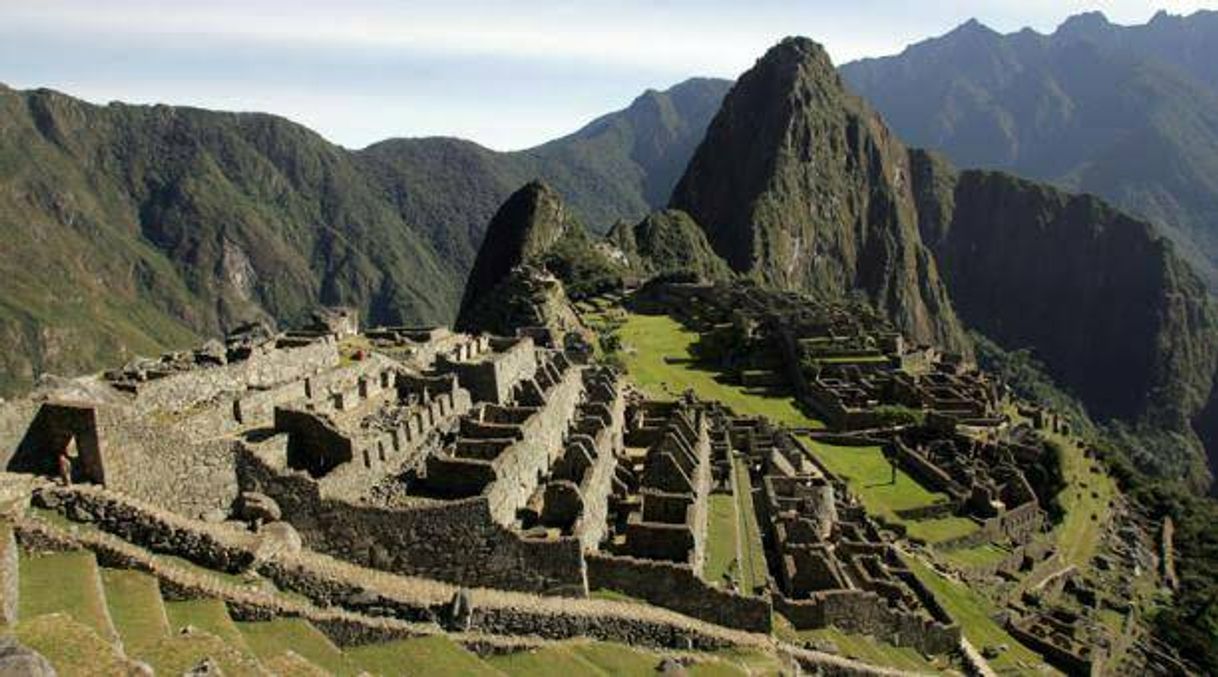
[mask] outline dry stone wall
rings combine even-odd
[[[339,356],[336,340],[332,337],[322,337],[303,346],[277,349],[254,355],[245,360],[221,366],[202,367],[139,384],[136,390],[136,404],[143,408],[171,411],[180,411],[230,395],[242,393],[250,389],[261,390],[299,379],[339,365]]]
[[[415,505],[390,508],[355,504],[339,499],[323,498],[315,481],[302,473],[283,473],[276,470],[245,444],[240,449],[242,489],[267,494],[279,504],[285,518],[298,530],[306,547],[364,566],[402,574],[420,576],[460,584],[552,594],[586,594],[586,584],[579,540],[573,539],[529,540],[493,521],[487,497],[450,501],[418,500]]]
[[[766,598],[750,597],[713,587],[704,581],[687,565],[666,562],[597,554],[587,556],[589,586],[594,589],[605,589],[614,591],[703,620],[728,627],[757,632],[769,632],[771,628],[771,604]]]

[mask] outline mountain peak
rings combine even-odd
[[[999,36],[1000,34],[974,17],[961,24],[943,37],[970,38],[983,38]]]
[[[1057,36],[1075,36],[1088,37],[1110,30],[1115,27],[1102,11],[1092,11],[1071,16],[1059,26],[1056,32]]]
[[[788,38],[769,50],[732,88],[673,194],[670,206],[687,212],[704,231],[712,248],[734,271],[778,287],[838,298],[861,290],[900,327],[917,340],[963,349],[966,345],[933,264],[917,268],[927,255],[921,246],[905,179],[906,152],[864,102],[847,92],[823,47],[807,38]]]
[[[457,323],[460,328],[471,326],[474,309],[518,266],[535,260],[544,254],[568,231],[570,224],[568,212],[559,194],[542,181],[534,179],[511,195],[498,210],[489,225],[466,284]]]
[[[766,52],[757,62],[757,67],[781,64],[805,66],[833,69],[832,61],[827,52],[822,45],[806,37],[798,36],[792,36],[784,39]]]

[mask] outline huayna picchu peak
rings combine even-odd
[[[1120,26],[1091,11],[1051,32],[1000,33],[975,19],[895,56],[836,67],[822,44],[783,38],[734,81],[691,77],[549,142],[496,152],[460,137],[392,138],[353,151],[283,117],[113,103],[0,87],[0,675],[1152,675],[1218,673],[1218,311],[1205,214],[1209,137],[1218,138],[1215,13]],[[589,48],[623,67],[664,54],[695,58],[686,27],[666,21],[674,43],[518,39],[516,16],[458,60],[493,112],[471,107],[452,122],[491,118],[506,136],[586,105],[596,67]],[[514,73],[535,60],[581,55],[541,79],[590,87],[559,103]],[[358,89],[370,42],[309,77],[348,73]],[[448,57],[410,73],[429,81],[452,70]],[[296,15],[275,28],[276,41],[293,44]]]

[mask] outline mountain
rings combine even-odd
[[[1211,396],[1218,355],[1218,320],[1204,284],[1153,224],[1121,212],[1094,196],[1069,194],[1056,188],[995,171],[957,170],[942,156],[906,147],[860,99],[849,92],[822,49],[810,40],[792,37],[770,50],[730,91],[673,195],[672,206],[684,210],[703,228],[712,247],[736,271],[769,284],[833,296],[861,292],[909,336],[953,347],[967,345],[961,327],[975,330],[1007,349],[1031,348],[1059,383],[1080,399],[1094,416],[1173,442],[1155,461],[1159,471],[1207,483],[1204,413],[1217,406]]]
[[[606,239],[623,258],[635,274],[644,277],[674,273],[690,273],[705,280],[725,280],[731,278],[732,273],[726,262],[714,252],[703,230],[686,213],[676,210],[663,210],[652,213],[634,226],[621,221],[606,235]]]
[[[489,224],[466,285],[455,328],[462,331],[512,336],[519,328],[547,329],[551,341],[564,346],[567,333],[583,335],[582,343],[590,346],[591,334],[579,319],[569,299],[592,295],[621,287],[620,265],[609,260],[595,241],[573,217],[559,194],[542,181],[533,181],[513,193],[498,210]]]
[[[1178,245],[1178,250],[1214,288],[1218,283],[1218,64],[1218,12],[1201,11],[1184,18],[1160,13],[1145,26],[1113,26],[1099,12],[1072,17],[1049,36],[1026,30],[1005,36],[972,21],[943,36],[913,45],[897,56],[858,61],[841,67],[843,78],[881,112],[900,136],[913,144],[939,149],[959,165],[1006,170],[1054,183],[1070,191],[1095,193],[1127,211],[1152,221]]]
[[[568,211],[557,193],[541,181],[533,181],[514,193],[500,208],[488,226],[479,252],[466,283],[456,327],[464,331],[477,331],[482,329],[477,319],[487,301],[517,267],[538,262],[568,231],[579,226],[571,222]]]
[[[773,48],[732,87],[674,192],[670,206],[688,213],[705,231],[712,247],[735,271],[779,287],[838,297],[860,290],[905,333],[918,340],[965,351],[968,345],[931,255],[920,240],[915,202],[910,189],[907,151],[866,104],[846,90],[822,47],[804,38],[790,38]]]
[[[0,332],[6,339],[2,386],[29,383],[41,369],[76,371],[95,367],[106,352],[109,364],[125,355],[176,346],[256,316],[298,321],[317,303],[357,305],[375,320],[390,322],[441,321],[454,313],[457,283],[424,240],[370,187],[347,152],[297,124],[262,114],[231,114],[162,106],[92,105],[49,91],[18,92],[0,91],[0,276]]]
[[[662,92],[648,89],[625,109],[602,116],[572,134],[527,150],[499,154],[464,140],[446,138],[394,139],[375,144],[357,153],[357,158],[410,221],[428,234],[434,247],[463,274],[471,265],[485,228],[497,209],[519,186],[540,177],[564,196],[576,218],[595,232],[604,232],[619,219],[633,221],[664,205],[728,88],[730,81],[695,77]]]
[[[1151,224],[1120,212],[1092,195],[1071,195],[1049,186],[990,171],[957,171],[942,157],[916,150],[911,152],[912,182],[918,199],[922,239],[933,251],[958,313],[968,326],[1005,347],[1032,348],[1060,385],[1084,402],[1090,414],[1102,420],[1123,420],[1145,431],[1177,433],[1179,440],[1152,461],[1160,473],[1191,477],[1203,486],[1208,475],[1201,435],[1209,436],[1199,419],[1210,401],[1218,355],[1218,320],[1204,284]],[[1210,457],[1218,462],[1212,442]]]
[[[664,92],[647,91],[625,110],[603,116],[572,135],[524,152],[498,153],[464,140],[443,138],[390,140],[352,153],[300,126],[270,115],[221,113],[168,106],[92,105],[55,92],[0,89],[0,271],[0,335],[8,348],[0,356],[0,394],[16,392],[45,371],[80,373],[132,356],[188,345],[255,316],[295,323],[317,303],[354,304],[369,322],[451,322],[486,224],[499,206],[519,186],[539,175],[562,189],[579,220],[605,228],[620,218],[638,219],[663,202],[727,89],[725,81],[693,79]]]

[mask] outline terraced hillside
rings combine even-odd
[[[1010,628],[995,619],[1005,604],[1016,602],[1030,590],[1039,598],[1047,582],[1067,571],[1080,574],[1079,580],[1103,577],[1114,560],[1113,549],[1122,549],[1115,531],[1131,528],[1128,508],[1103,468],[1085,453],[1085,446],[1068,432],[1048,432],[1048,437],[1061,452],[1062,490],[1058,498],[1062,515],[1033,542],[1054,554],[1004,581],[988,573],[1013,556],[1011,543],[975,539],[977,524],[958,516],[911,517],[911,509],[928,509],[947,499],[901,469],[894,469],[878,447],[842,446],[804,435],[805,446],[822,466],[844,480],[868,511],[912,539],[903,547],[913,572],[961,625],[973,647],[1003,647],[986,656],[991,667],[1002,674],[1038,674],[1053,670],[1035,650],[1017,639]],[[585,321],[598,328],[614,349],[609,359],[619,360],[632,380],[651,396],[677,398],[686,393],[727,404],[740,413],[766,416],[811,433],[826,426],[812,411],[796,406],[791,388],[741,386],[741,375],[705,359],[707,334],[687,317],[681,320],[662,314],[641,314],[625,309],[613,300],[582,303]],[[899,648],[832,629],[795,632],[779,623],[776,630],[811,641],[828,640],[858,656],[913,670]],[[1098,618],[1115,636],[1113,654],[1130,650],[1130,621],[1121,624],[1122,616],[1105,610]],[[1136,605],[1153,604],[1147,595],[1156,585],[1139,572],[1131,602]],[[1007,412],[1015,425],[1030,423],[1013,405]],[[689,315],[698,317],[699,309],[688,308]]]
[[[155,572],[98,565],[98,557],[89,549],[54,551],[36,547],[20,550],[17,567],[19,580],[16,621],[0,629],[44,656],[60,675],[126,675],[140,663],[159,674],[176,675],[210,662],[227,675],[550,675],[574,667],[580,675],[651,675],[666,656],[679,658],[691,667],[691,674],[722,675],[776,674],[783,663],[763,649],[716,654],[664,654],[614,643],[578,639],[558,642],[471,635],[449,635],[421,626],[417,636],[340,646],[313,622],[300,616],[255,621],[241,604],[208,596],[184,597],[181,580],[220,590],[258,585],[163,557]],[[44,511],[22,519],[22,542],[30,546],[41,535],[93,532],[89,526],[72,524]],[[6,554],[17,546],[10,523],[0,524]],[[304,603],[290,594],[268,591],[264,582],[261,591],[287,605]]]

